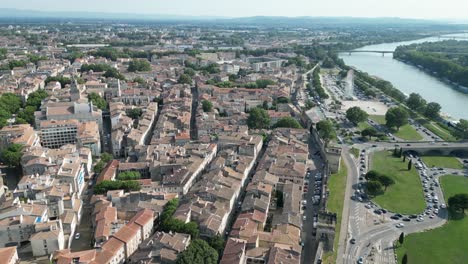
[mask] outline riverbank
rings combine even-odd
[[[462,92],[456,89],[447,83],[442,81],[422,70],[416,67],[394,59],[392,55],[383,57],[379,54],[367,53],[357,53],[350,55],[347,53],[340,53],[339,56],[346,65],[367,73],[372,76],[391,82],[395,88],[405,94],[418,93],[428,101],[438,102],[442,107],[442,112],[446,113],[455,120],[462,118],[468,120],[468,111],[466,111],[460,106],[468,105],[468,94]],[[360,50],[393,51],[400,45],[409,45],[414,43],[433,42],[440,41],[436,36],[431,38],[423,38],[419,40],[372,45],[359,48]]]

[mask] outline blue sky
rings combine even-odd
[[[260,15],[283,16],[343,16],[366,17],[395,17],[418,18],[443,18],[464,19],[468,18],[468,0],[81,0],[77,1],[55,0],[0,0],[0,7],[49,11],[63,11],[67,10],[101,12],[160,14],[206,16],[216,16],[239,17]]]

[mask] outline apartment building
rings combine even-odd
[[[65,240],[62,225],[60,220],[50,222],[36,225],[36,232],[32,235],[30,239],[33,255],[33,256],[37,257],[42,256],[47,256],[58,250],[61,250],[65,248]]]
[[[77,144],[78,147],[88,147],[91,151],[92,155],[97,156],[101,154],[101,143],[99,129],[98,125],[95,121],[81,122],[75,119],[68,120],[60,120],[42,121],[39,126],[40,132],[41,145],[46,148],[56,149],[68,144]]]
[[[74,119],[68,120],[60,120],[42,121],[39,126],[40,132],[41,144],[43,147],[55,149],[67,144],[77,144],[77,134],[80,123]]]

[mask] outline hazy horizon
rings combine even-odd
[[[286,1],[272,0],[249,1],[245,0],[231,1],[222,4],[215,0],[175,0],[171,1],[149,0],[134,0],[130,3],[124,0],[104,0],[100,1],[84,0],[75,3],[71,9],[70,2],[57,0],[43,0],[39,1],[25,0],[16,0],[12,1],[0,0],[1,8],[8,8],[49,12],[97,12],[112,13],[145,14],[149,15],[154,14],[184,16],[235,17],[264,16],[280,16],[295,17],[304,16],[327,17],[391,17],[425,19],[460,19],[467,20],[466,13],[468,9],[468,1],[456,0],[441,1],[437,0],[395,0],[391,1],[363,0],[328,0],[324,1],[312,0],[290,0]]]

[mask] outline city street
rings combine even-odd
[[[318,204],[313,205],[312,197],[314,196],[315,182],[316,182],[315,177],[316,173],[321,173],[323,176],[323,162],[319,155],[314,155],[318,149],[314,145],[313,141],[309,138],[309,159],[314,163],[309,167],[310,171],[309,182],[309,187],[308,192],[303,195],[303,200],[307,201],[306,208],[303,215],[307,218],[303,223],[302,236],[302,240],[304,244],[302,255],[302,263],[312,263],[315,257],[318,244],[315,237],[314,232],[314,228],[313,224],[315,215],[318,214],[319,208]],[[324,188],[320,185],[322,190]]]

